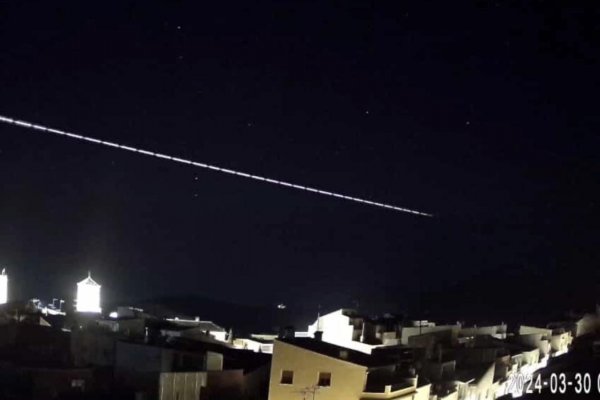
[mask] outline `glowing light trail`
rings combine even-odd
[[[432,217],[434,215],[423,212],[410,209],[341,194],[278,180],[234,170],[172,156],[101,140],[39,125],[3,116],[0,115],[0,122],[6,123],[31,129],[69,137],[75,139],[116,148],[145,155],[177,162],[224,173],[273,184],[314,193],[383,208],[412,214],[422,216]]]

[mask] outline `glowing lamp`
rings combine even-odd
[[[89,273],[88,277],[77,284],[76,312],[80,312],[101,313],[100,300],[100,294],[101,286],[92,279]]]
[[[4,304],[7,303],[8,297],[8,278],[5,269],[2,269],[2,271],[0,275],[0,304]]]

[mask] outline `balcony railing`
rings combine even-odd
[[[408,382],[400,382],[402,383],[388,384],[375,384],[367,385],[361,397],[363,399],[372,399],[387,398],[391,395],[396,396],[411,393],[415,391],[415,386]]]

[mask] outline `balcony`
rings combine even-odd
[[[416,381],[409,380],[391,384],[375,383],[371,383],[367,382],[367,385],[361,396],[361,400],[374,399],[392,399],[412,393],[416,391]]]

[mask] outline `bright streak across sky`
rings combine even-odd
[[[423,212],[355,197],[296,184],[225,168],[172,156],[145,150],[93,138],[51,128],[3,116],[0,115],[0,122],[2,122],[31,129],[60,135],[75,139],[103,145],[158,158],[164,159],[229,174],[286,187],[292,188],[327,196],[397,211],[422,216],[431,217],[434,215]]]

